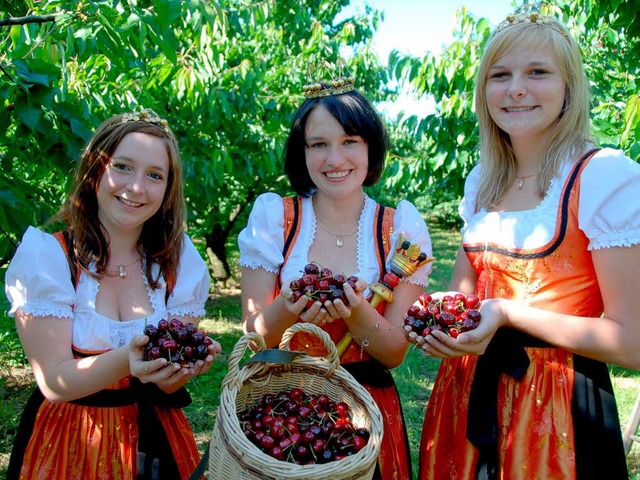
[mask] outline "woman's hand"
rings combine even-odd
[[[327,323],[331,323],[336,319],[341,318],[345,319],[350,317],[352,309],[356,308],[364,301],[363,294],[368,285],[366,281],[359,279],[356,283],[356,288],[354,289],[345,282],[343,288],[349,304],[345,304],[340,298],[334,301],[326,300],[323,305],[320,301],[313,302],[306,311],[305,309],[310,299],[304,295],[294,302],[292,293],[288,286],[290,282],[284,282],[283,287],[280,294],[284,300],[285,308],[290,312],[296,315],[305,322],[312,323],[321,326]]]
[[[289,287],[290,282],[284,282],[280,295],[284,300],[284,305],[286,310],[303,320],[304,322],[311,323],[318,325],[323,325],[332,320],[327,313],[326,309],[322,308],[322,305],[320,301],[315,301],[305,310],[306,307],[309,302],[309,297],[302,295],[297,301],[293,302],[293,294]]]
[[[346,282],[342,287],[347,298],[347,305],[341,299],[337,299],[334,301],[326,301],[324,305],[323,305],[330,317],[330,321],[340,318],[347,320],[352,314],[352,310],[358,308],[363,301],[367,301],[363,298],[363,293],[369,285],[364,279],[358,279],[355,285],[355,290]]]
[[[483,354],[498,328],[506,325],[507,321],[506,309],[510,301],[502,299],[490,299],[482,302],[478,308],[481,314],[481,319],[476,329],[461,333],[456,339],[441,331],[434,331],[425,337],[420,336],[411,331],[410,327],[405,327],[409,341],[417,345],[428,355],[443,358],[452,358],[471,354],[476,355]]]
[[[194,363],[186,364],[189,366],[182,366],[176,363],[169,363],[165,357],[147,361],[143,360],[143,349],[150,339],[145,335],[137,335],[132,338],[129,347],[129,361],[131,374],[139,379],[142,383],[147,383],[151,382],[157,384],[159,388],[168,393],[174,392],[186,384],[188,380],[194,377],[208,372],[217,354],[221,352],[221,347],[219,343],[215,341],[208,347],[209,354],[205,360],[198,360]]]

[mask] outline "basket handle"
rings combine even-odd
[[[279,348],[283,350],[290,350],[290,342],[293,336],[298,332],[302,332],[314,335],[322,341],[328,353],[325,358],[330,364],[327,376],[331,376],[339,366],[339,356],[335,344],[330,337],[329,334],[314,324],[300,322],[302,323],[295,323],[284,332],[280,343]]]
[[[228,370],[223,381],[223,387],[224,387],[239,375],[240,365],[245,352],[252,344],[256,352],[260,352],[266,350],[266,344],[264,338],[259,334],[255,332],[248,332],[241,337],[235,345],[228,359]]]

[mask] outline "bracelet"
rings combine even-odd
[[[353,340],[360,345],[360,354],[361,358],[363,357],[364,349],[370,346],[369,338],[372,334],[380,329],[380,322],[376,321],[374,325],[371,330],[370,330],[364,335],[360,337],[353,337]]]

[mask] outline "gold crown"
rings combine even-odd
[[[166,133],[171,134],[171,132],[167,120],[160,118],[157,113],[150,109],[141,108],[141,110],[137,112],[125,113],[122,117],[122,124],[134,121],[142,121],[159,126],[164,129]]]
[[[317,74],[317,77],[329,77],[329,79],[325,78],[316,80],[312,83],[304,85],[302,93],[306,98],[317,98],[349,92],[355,89],[355,79],[345,74],[346,65],[343,59],[339,58],[334,68],[326,61],[322,61],[315,69],[309,63],[308,71],[310,78]]]
[[[541,25],[548,24],[552,22],[559,25],[558,21],[552,16],[543,14],[538,5],[532,4],[524,4],[517,8],[514,13],[507,16],[505,20],[500,23],[493,32],[493,35],[511,26],[522,24],[536,24]],[[568,34],[564,28],[560,27],[560,29],[553,28],[567,38]]]
[[[396,243],[395,251],[391,258],[390,263],[391,271],[400,277],[411,276],[419,268],[435,260],[434,257],[428,258],[426,254],[420,251],[420,246],[416,244],[412,244],[404,238],[404,236],[401,232]]]

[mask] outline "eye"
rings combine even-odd
[[[147,175],[151,178],[155,180],[163,180],[164,176],[159,173],[155,172],[151,172]]]
[[[127,164],[115,162],[111,164],[112,168],[123,171],[129,171],[131,170],[129,166]]]
[[[309,145],[308,144],[307,148],[316,149],[318,149],[326,147],[326,143],[322,142],[316,142]]]
[[[540,76],[549,73],[547,70],[541,69],[532,69],[530,73],[535,76]]]
[[[509,75],[509,73],[505,71],[497,71],[491,74],[490,74],[489,78],[498,80],[500,79],[507,78]]]

